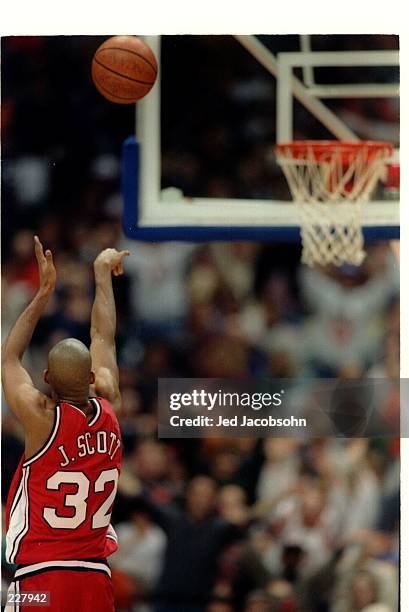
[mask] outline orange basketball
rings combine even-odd
[[[92,76],[95,86],[102,95],[110,101],[120,104],[129,104],[134,103],[145,96],[151,89],[155,82],[158,70],[157,61],[150,47],[142,40],[134,36],[114,36],[105,41],[95,52],[92,63]]]

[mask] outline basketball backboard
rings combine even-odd
[[[132,239],[152,241],[169,240],[205,241],[218,240],[290,241],[299,239],[299,221],[297,210],[283,184],[283,178],[274,158],[273,147],[276,143],[290,142],[305,133],[303,122],[307,115],[312,118],[307,137],[313,139],[328,138],[351,141],[359,140],[371,122],[376,100],[399,100],[397,36],[368,36],[359,43],[359,36],[240,36],[232,37],[171,37],[149,36],[144,38],[153,50],[161,67],[160,77],[150,94],[137,104],[136,132],[123,145],[123,160],[124,231]],[[236,117],[237,131],[242,130],[240,104],[246,97],[254,102],[254,131],[260,130],[260,99],[271,108],[270,122],[263,116],[267,133],[271,133],[271,143],[264,146],[265,163],[271,165],[271,191],[257,197],[233,197],[219,189],[213,189],[211,193],[184,192],[180,185],[167,184],[163,179],[163,165],[166,161],[166,143],[163,138],[163,125],[173,124],[173,140],[177,143],[177,130],[184,131],[184,124],[199,125],[201,117],[186,121],[186,104],[190,104],[189,115],[195,116],[195,105],[190,98],[190,88],[197,93],[200,89],[195,81],[206,80],[205,96],[224,102],[217,72],[219,68],[223,78],[230,81],[230,90],[239,100]],[[390,199],[380,187],[364,210],[364,235],[367,240],[399,238],[399,203],[398,198]],[[220,41],[220,68],[216,60],[213,67],[213,75],[203,75],[197,70],[188,71],[185,84],[166,82],[166,69],[191,53],[191,38],[211,39],[192,61],[200,59],[200,52],[209,51],[217,59],[218,45]],[[257,63],[257,78],[249,71],[247,92],[234,65],[230,74],[222,55],[233,56],[239,53],[246,71],[247,62]],[[399,156],[398,125],[394,133],[386,129],[375,139],[391,141],[395,148],[394,162],[398,163]],[[215,152],[216,178],[223,177],[223,167],[230,162],[218,155],[216,138]],[[364,113],[354,113],[354,102],[365,99]],[[246,124],[251,126],[250,104],[243,104]],[[189,135],[193,149],[196,135],[193,129]],[[373,128],[379,132],[382,122],[373,121]],[[178,97],[182,97],[181,112],[178,117]],[[210,102],[209,117],[217,106]],[[216,109],[216,124],[221,122]],[[344,107],[339,100],[350,101]],[[212,76],[216,85],[212,92]],[[180,151],[183,165],[183,147]]]

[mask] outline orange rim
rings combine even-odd
[[[343,163],[348,163],[361,152],[365,152],[366,159],[371,160],[378,156],[380,152],[383,152],[385,158],[391,156],[393,151],[393,146],[389,143],[378,141],[360,141],[356,142],[336,141],[322,141],[306,140],[304,141],[295,141],[276,145],[275,149],[278,155],[282,157],[289,157],[289,152],[292,159],[310,159],[312,154],[314,159],[319,162],[320,161],[328,160],[328,155],[332,153],[337,155]]]

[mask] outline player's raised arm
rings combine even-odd
[[[34,298],[16,321],[2,347],[2,383],[7,404],[21,421],[26,430],[35,425],[37,417],[41,415],[41,410],[45,405],[46,397],[38,390],[34,386],[30,376],[21,363],[22,357],[30,342],[36,326],[55,287],[56,281],[56,274],[51,251],[47,249],[44,255],[43,246],[36,235],[34,238],[35,250],[39,271],[39,288]]]
[[[117,276],[123,274],[123,258],[129,255],[129,251],[118,251],[112,248],[103,250],[94,261],[95,284],[96,290],[91,319],[91,345],[90,349],[92,361],[92,367],[95,374],[95,390],[97,394],[109,400],[116,410],[120,410],[120,399],[118,373],[116,357],[115,335],[116,329],[116,311],[112,283],[112,275]]]

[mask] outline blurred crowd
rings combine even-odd
[[[130,249],[124,277],[114,279],[118,316],[117,340],[123,408],[120,420],[125,449],[124,468],[113,516],[122,549],[111,560],[118,611],[158,612],[395,612],[398,608],[399,540],[399,439],[239,439],[157,440],[157,380],[161,377],[239,378],[262,377],[303,379],[315,377],[399,379],[399,269],[387,243],[370,245],[363,266],[324,270],[301,267],[299,245],[248,243],[185,244],[181,243],[142,244],[128,241],[121,232],[119,182],[121,141],[133,131],[133,110],[108,104],[93,88],[89,76],[89,61],[100,37],[12,38],[2,40],[3,72],[3,116],[2,335],[6,333],[36,290],[38,278],[33,251],[33,232],[53,251],[58,275],[58,286],[35,333],[25,363],[39,388],[48,350],[56,341],[71,335],[88,344],[93,291],[92,262],[101,249],[111,246]],[[163,44],[163,91],[168,103],[163,106],[163,185],[180,187],[187,195],[229,197],[288,197],[285,184],[271,160],[273,81],[231,37],[186,37],[182,46],[175,37],[165,37]],[[371,138],[384,126],[387,139],[398,142],[398,108],[390,101],[343,102],[342,112],[356,118],[355,128],[362,137]],[[22,431],[3,402],[2,483],[3,502],[23,447]],[[397,37],[339,37],[340,48],[396,47]],[[263,37],[271,50],[298,50],[298,36]],[[392,423],[399,420],[399,396],[393,385],[382,401]],[[317,125],[299,108],[295,118],[299,137],[317,134]],[[200,57],[200,79],[194,79]],[[5,568],[5,581],[13,568]]]

